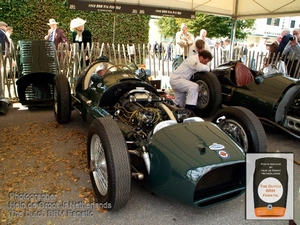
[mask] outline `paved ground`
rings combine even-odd
[[[71,122],[62,126],[56,123],[51,109],[36,109],[28,110],[17,104],[10,106],[6,115],[0,115],[0,182],[1,186],[0,199],[0,224],[45,224],[49,225],[56,224],[70,225],[81,224],[135,224],[139,225],[144,224],[224,224],[237,225],[244,224],[288,224],[288,221],[276,220],[270,221],[264,220],[245,220],[245,194],[232,201],[202,209],[197,209],[153,195],[143,187],[139,181],[133,181],[131,198],[125,208],[115,213],[102,212],[92,207],[94,201],[89,176],[86,168],[85,141],[87,130],[87,126],[76,112],[72,112]],[[277,130],[269,127],[265,127],[268,140],[268,152],[293,152],[295,159],[300,160],[300,152],[299,145],[300,141]],[[294,163],[295,191],[300,188],[300,166]]]

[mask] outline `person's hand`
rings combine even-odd
[[[299,40],[297,36],[297,35],[293,36],[295,37],[295,40],[294,40],[297,44]]]

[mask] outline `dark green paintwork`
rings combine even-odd
[[[150,141],[146,140],[135,141],[135,146],[140,148],[145,146],[150,154],[151,162],[151,168],[150,175],[146,178],[145,183],[151,191],[159,195],[198,207],[199,201],[206,201],[206,199],[194,199],[195,189],[197,184],[201,177],[199,173],[202,169],[211,170],[234,164],[245,165],[245,156],[243,150],[239,147],[222,131],[215,125],[209,122],[195,122],[191,123],[179,123],[162,129],[158,131],[151,137]],[[91,115],[94,118],[111,115],[105,109],[108,107],[112,108],[119,98],[125,95],[130,91],[138,87],[142,87],[149,91],[158,95],[157,90],[147,83],[137,78],[134,74],[124,71],[113,71],[103,77],[101,86],[91,85],[83,90],[83,83],[88,82],[98,63],[95,63],[79,77],[76,86],[77,97],[82,101],[78,108],[85,114]],[[241,185],[226,192],[219,191],[213,196],[208,197],[212,199],[223,196],[222,200],[216,199],[216,203],[234,198],[245,191],[245,183],[241,181]],[[225,146],[225,151],[230,155],[229,159],[220,157],[217,151],[209,149],[209,146],[215,143],[221,144]],[[132,127],[120,120],[115,119],[124,136],[132,131]],[[236,192],[235,195],[228,194],[228,192]],[[143,164],[140,160],[138,163]]]
[[[253,112],[259,117],[262,117],[270,119],[274,117],[275,110],[274,109],[277,105],[283,95],[291,86],[295,85],[300,84],[300,81],[295,79],[284,76],[281,74],[274,74],[264,78],[262,83],[258,84],[254,81],[247,86],[239,87],[230,82],[230,78],[229,74],[227,74],[222,85],[223,99],[223,103],[227,105],[233,106],[235,105],[242,106],[249,109]],[[225,94],[223,93],[230,93],[230,96]]]
[[[152,138],[148,147],[151,157],[151,172],[149,177],[146,182],[148,188],[157,194],[168,198],[175,199],[183,203],[192,205],[196,204],[193,200],[194,193],[197,182],[190,179],[187,173],[200,167],[204,167],[209,166],[214,167],[223,166],[227,164],[244,162],[245,157],[243,151],[226,135],[218,127],[211,123],[205,122],[196,122],[194,123],[183,123],[171,126],[158,131]],[[225,145],[225,151],[231,156],[227,159],[221,158],[216,151],[208,149],[210,148],[208,147],[214,143]],[[199,151],[199,146],[205,147],[205,153]]]

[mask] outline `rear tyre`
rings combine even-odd
[[[130,161],[126,143],[122,134],[119,128],[113,119],[109,117],[103,117],[93,120],[93,121],[89,129],[88,136],[88,163],[90,171],[90,175],[93,188],[101,207],[107,210],[111,210],[115,211],[125,206],[127,203],[130,196],[131,188],[131,172]]]
[[[235,142],[241,146],[244,151],[250,153],[267,152],[267,140],[265,132],[263,127],[261,123],[257,117],[249,110],[245,108],[241,107],[227,107],[222,109],[216,114],[212,120],[212,122],[217,124],[220,128],[222,130],[230,136]]]
[[[53,109],[54,107],[54,112],[57,122],[61,124],[69,122],[71,114],[71,101],[70,88],[68,80],[64,75],[57,75],[55,77],[53,89],[54,104]]]
[[[195,114],[201,117],[208,117],[215,114],[218,110],[221,105],[222,98],[221,87],[220,83],[217,78],[213,73],[205,72],[196,72],[191,80],[191,81],[196,82],[199,86],[199,91],[198,95],[197,106],[195,110],[194,111]]]

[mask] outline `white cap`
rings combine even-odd
[[[100,70],[106,69],[104,68],[106,67],[104,63],[101,63],[96,69],[96,73]]]

